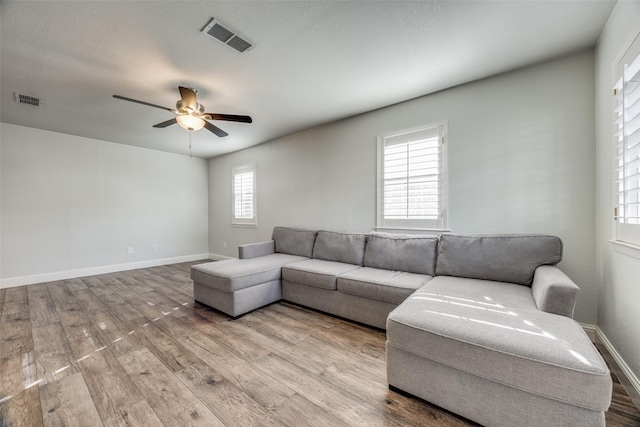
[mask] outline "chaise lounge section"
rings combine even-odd
[[[191,267],[191,278],[194,282],[194,299],[208,305],[230,316],[235,317],[280,300],[282,296],[281,287],[281,274],[282,266],[292,263],[307,260],[311,255],[317,232],[313,231],[277,227],[273,233],[273,241],[246,245],[239,247],[239,259],[227,260],[196,265]]]
[[[612,384],[608,368],[580,326],[572,318],[579,288],[555,265],[562,259],[562,243],[558,237],[539,235],[453,235],[430,236],[342,233],[275,227],[272,241],[240,246],[238,259],[192,266],[195,298],[234,317],[282,299],[387,330],[387,378],[390,388],[419,397],[484,425],[506,426],[563,425],[604,426],[604,413],[610,404]]]
[[[578,287],[554,265],[561,260],[561,240],[550,236],[468,236],[442,235],[440,241],[435,278],[410,296],[390,314],[387,324],[387,379],[390,386],[419,397],[484,425],[498,426],[531,425],[564,426],[604,426],[604,413],[610,404],[612,383],[607,367],[581,327],[572,318]]]

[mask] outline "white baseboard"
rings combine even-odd
[[[582,323],[578,322],[583,329],[591,341],[595,343],[596,341],[596,331],[597,327],[594,325]]]
[[[600,328],[596,327],[596,337],[598,341],[602,343],[612,356],[617,365],[616,367],[611,367],[617,376],[636,406],[640,408],[640,381],[615,348]]]
[[[0,289],[5,288],[62,280],[116,272],[180,263],[208,259],[211,254],[197,254],[177,257],[158,259],[121,264],[102,266],[55,272],[49,273],[0,279]]]
[[[216,261],[231,259],[236,259],[233,257],[231,257],[223,255],[210,253],[211,254],[208,254],[209,259]]]

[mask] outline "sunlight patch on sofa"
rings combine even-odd
[[[429,310],[423,310],[424,312],[458,319],[481,324],[515,331],[555,340],[556,338],[552,335],[545,331],[538,332],[514,327],[493,322],[486,321],[478,319],[471,318],[455,315],[454,314],[435,311]],[[511,314],[516,315],[515,312]]]

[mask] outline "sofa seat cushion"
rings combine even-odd
[[[514,284],[484,280],[447,276],[435,276],[421,291],[421,297],[446,300],[450,304],[469,304],[490,309],[502,309],[510,307],[533,309],[537,308],[531,288]]]
[[[282,275],[283,279],[300,284],[332,290],[336,290],[336,282],[337,276],[347,272],[361,268],[360,266],[333,261],[329,261],[317,259],[313,259],[299,262],[285,266],[282,270]]]
[[[479,301],[460,302],[452,298],[433,298],[428,284],[416,292],[390,313],[387,322],[387,334],[388,344],[408,352],[468,373],[531,393],[596,411],[604,411],[609,407],[612,383],[608,368],[580,326],[574,321],[566,317],[543,312],[534,309],[507,307],[503,308],[486,306]]]
[[[337,282],[337,291],[347,294],[390,303],[395,304],[399,304],[403,301],[417,289],[420,288],[433,277],[428,275],[396,271],[367,267],[345,273],[339,276]]]
[[[232,292],[260,284],[280,279],[282,266],[294,262],[303,261],[308,258],[299,256],[278,253],[249,259],[236,259],[219,261],[191,266],[191,278],[196,282],[224,292]]]

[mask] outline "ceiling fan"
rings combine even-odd
[[[164,128],[177,123],[182,127],[190,131],[199,130],[203,127],[220,137],[224,137],[228,135],[226,132],[209,122],[208,120],[228,121],[246,123],[252,123],[252,119],[250,116],[208,113],[204,112],[204,105],[197,103],[197,90],[181,86],[178,87],[182,99],[177,101],[175,109],[165,107],[146,102],[133,99],[118,95],[113,95],[114,98],[136,103],[166,110],[176,114],[174,118],[157,124],[152,127],[157,128]]]

